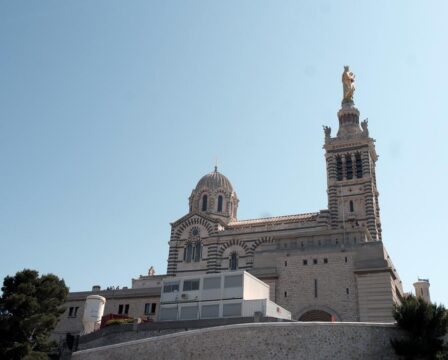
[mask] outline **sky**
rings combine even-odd
[[[376,139],[378,184],[384,242],[408,292],[417,278],[430,278],[432,300],[448,306],[446,209],[448,176],[447,115],[448,51],[446,37],[448,30],[446,1],[273,1],[259,0],[199,1],[187,0],[117,1],[112,0],[46,1],[0,0],[0,279],[28,267],[63,277],[71,291],[90,290],[92,285],[129,287],[132,280],[154,266],[158,275],[166,272],[170,224],[188,213],[188,198],[200,177],[213,170],[216,160],[220,171],[230,179],[240,199],[238,218],[243,219],[318,211],[327,208],[323,125],[331,126],[335,134],[342,93],[341,74],[347,63],[357,76],[355,102],[362,119],[368,118],[370,135]]]

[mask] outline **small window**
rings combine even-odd
[[[348,261],[348,258],[346,256],[345,258],[345,263],[349,262]]]
[[[223,307],[223,317],[240,316],[241,316],[241,312],[242,308],[241,303],[236,303],[234,304],[224,304]]]
[[[229,259],[229,269],[232,270],[237,270],[238,268],[238,256],[236,252],[235,252],[233,253],[232,253]]]
[[[174,292],[179,291],[179,282],[177,281],[175,282],[168,282],[164,284],[163,291],[165,293],[170,293]]]
[[[202,198],[202,211],[207,211],[208,196],[205,193]]]
[[[206,290],[215,289],[219,289],[221,286],[221,278],[219,277],[214,277],[210,278],[204,278],[203,283],[203,289]]]
[[[155,314],[156,310],[156,303],[146,303],[145,306],[144,314],[147,315]]]
[[[215,318],[219,317],[219,305],[217,304],[215,305],[203,305],[201,308],[201,317],[204,318]]]
[[[129,313],[129,304],[126,304],[124,310],[124,312],[127,316]]]
[[[198,310],[199,310],[197,306],[183,306],[180,310],[180,320],[193,320],[198,318]]]
[[[121,314],[119,315],[123,314],[123,306],[121,303],[118,308],[118,314]]]
[[[324,258],[323,262],[324,260],[324,264],[328,264],[328,258]]]
[[[303,261],[303,265],[308,265],[308,262],[305,258]]]
[[[193,280],[185,280],[183,284],[183,291],[195,291],[199,290],[199,284],[200,280],[199,279],[195,279]]]
[[[224,279],[224,287],[227,288],[242,287],[243,283],[242,275],[235,275],[231,276],[226,276]]]
[[[344,180],[343,179],[343,171],[342,160],[340,156],[337,156],[336,159],[336,177],[338,181]]]
[[[287,291],[284,291],[284,296],[286,299],[287,295]]]
[[[79,308],[80,307],[75,307],[74,310],[74,317],[77,317],[78,312]]]
[[[73,317],[74,309],[74,307],[70,307],[69,310],[68,318],[69,317]]]
[[[193,254],[193,247],[192,243],[188,243],[185,248],[184,251],[184,261],[189,262],[191,262]]]
[[[349,288],[346,288],[346,293],[348,296],[349,292]]]
[[[199,262],[201,260],[202,254],[202,246],[200,242],[196,242],[193,253],[193,258],[195,262]]]
[[[353,179],[353,166],[351,154],[347,154],[345,158],[346,162],[346,176],[348,180]]]
[[[356,171],[356,176],[357,178],[361,178],[363,177],[362,162],[361,155],[360,153],[356,153],[355,157]]]
[[[317,279],[314,279],[314,297],[317,298],[318,296]]]
[[[287,261],[284,261],[284,265],[286,268],[288,264]]]
[[[352,213],[354,212],[354,205],[352,200],[350,200],[349,205],[351,214]]]
[[[317,259],[313,259],[313,264],[317,264],[318,262],[318,260]]]
[[[218,205],[217,210],[218,212],[222,212],[223,206],[223,198],[220,194],[218,197]]]
[[[175,307],[165,308],[161,307],[159,311],[160,311],[160,315],[159,316],[160,320],[164,321],[171,320],[177,320],[178,309]]]

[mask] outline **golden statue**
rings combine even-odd
[[[349,70],[349,66],[344,66],[344,71],[342,75],[343,91],[343,98],[342,103],[353,102],[353,97],[355,89],[354,83],[355,79],[355,75]]]

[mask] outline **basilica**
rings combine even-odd
[[[392,305],[399,302],[403,294],[400,278],[382,242],[381,222],[375,168],[378,157],[375,150],[375,140],[370,137],[367,121],[359,122],[360,113],[353,103],[354,77],[347,66],[342,76],[344,92],[344,97],[338,114],[339,126],[337,133],[332,136],[330,127],[324,127],[325,142],[324,146],[327,177],[328,209],[317,212],[247,220],[239,220],[237,216],[239,198],[230,180],[216,169],[201,178],[189,198],[189,213],[172,224],[168,262],[167,276],[201,273],[214,273],[231,270],[244,269],[269,285],[271,299],[291,312],[296,320],[323,320],[392,322]]]
[[[292,320],[306,321],[393,322],[392,306],[399,303],[404,294],[400,278],[382,240],[379,194],[376,181],[376,164],[378,157],[375,148],[375,141],[370,135],[367,121],[360,122],[360,114],[353,101],[355,76],[346,66],[342,75],[343,97],[338,113],[338,128],[334,135],[328,126],[324,127],[324,144],[327,181],[328,209],[315,212],[245,220],[238,219],[238,195],[230,180],[216,168],[201,178],[189,197],[189,212],[171,224],[167,271],[166,275],[155,275],[153,270],[132,281],[132,288],[101,290],[98,286],[89,291],[68,294],[67,311],[56,329],[59,334],[81,332],[81,316],[86,297],[90,295],[100,295],[107,299],[104,314],[117,314],[157,321],[163,282],[172,279],[195,276],[199,277],[234,271],[245,271],[269,286],[269,300],[290,312]],[[424,281],[418,286],[422,296],[429,300],[429,284]]]

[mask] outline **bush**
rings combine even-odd
[[[401,356],[405,359],[444,359],[448,358],[448,354],[447,347],[444,345],[443,338],[447,333],[448,327],[448,315],[443,305],[430,304],[411,295],[404,297],[401,305],[394,307],[394,317],[397,322],[398,327],[405,331],[407,336],[403,339],[392,339],[391,343],[397,355]]]
[[[133,323],[133,319],[112,319],[106,322],[105,326],[114,326],[126,324]]]

